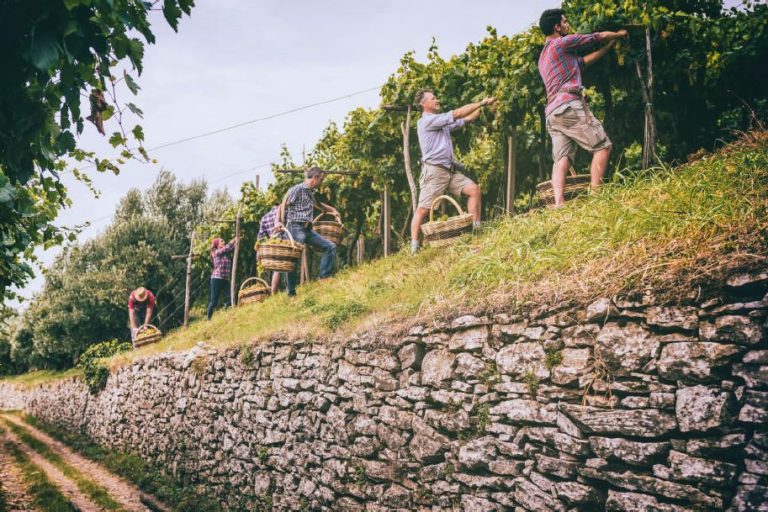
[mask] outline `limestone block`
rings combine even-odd
[[[499,512],[503,510],[503,507],[497,503],[486,498],[467,494],[463,494],[461,498],[461,509],[465,512]]]
[[[655,497],[645,494],[625,492],[619,492],[611,489],[608,493],[608,497],[605,504],[605,512],[689,512],[691,509],[687,507],[660,502]]]
[[[617,460],[630,465],[639,466],[650,466],[655,460],[660,459],[666,456],[670,449],[670,444],[667,442],[641,442],[618,438],[598,437],[590,437],[589,442],[594,453],[599,457],[609,460]]]
[[[652,409],[620,410],[609,410],[586,406],[563,404],[560,409],[584,432],[599,434],[615,434],[627,436],[646,437],[658,437],[674,431],[678,425],[672,414]]]
[[[663,346],[658,362],[658,372],[662,378],[673,381],[698,382],[711,382],[720,380],[716,370],[729,364],[734,356],[742,352],[742,348],[736,345],[731,345],[707,342],[694,342],[690,343],[670,343]]]
[[[708,495],[693,486],[668,481],[652,476],[626,471],[610,470],[605,467],[597,468],[586,466],[579,469],[579,474],[587,478],[608,482],[614,486],[631,491],[638,491],[664,497],[670,499],[687,501],[699,505],[703,505],[718,510],[722,510],[722,499],[717,497]]]
[[[566,347],[574,348],[583,347],[590,347],[594,346],[598,334],[599,334],[601,327],[596,324],[582,324],[567,328],[562,331],[561,338]]]
[[[764,339],[764,329],[759,320],[748,316],[730,315],[726,315],[717,318],[712,322],[708,321],[700,323],[700,336],[703,341],[709,341],[727,343],[732,343],[749,346],[754,346],[760,344]]]
[[[414,368],[418,369],[420,366],[425,353],[424,349],[420,344],[414,343],[410,343],[403,346],[398,352],[398,358],[402,369]]]
[[[519,477],[515,480],[515,484],[513,496],[516,502],[523,506],[526,510],[534,512],[539,512],[564,511],[566,507],[549,493],[545,492],[528,480]]]
[[[458,457],[459,462],[463,468],[471,470],[487,469],[489,464],[496,456],[498,452],[496,445],[495,437],[485,436],[478,439],[473,440],[460,447]]]
[[[651,306],[646,311],[646,321],[648,325],[661,329],[677,329],[685,331],[695,331],[698,327],[698,319],[697,308],[689,306]]]
[[[612,311],[615,311],[610,299],[605,297],[597,299],[588,305],[585,311],[585,315],[584,320],[587,322],[599,321],[604,322],[608,319]]]
[[[557,415],[554,407],[545,405],[533,400],[517,399],[503,401],[489,410],[492,415],[504,416],[508,421],[530,424],[545,424],[554,425],[557,420]]]
[[[486,371],[487,365],[484,361],[467,353],[460,353],[456,358],[456,366],[455,373],[457,377],[464,378],[476,378],[484,372]]]
[[[737,470],[737,466],[733,464],[705,459],[688,455],[674,450],[672,450],[669,455],[668,461],[670,469],[669,474],[670,478],[678,481],[689,482],[697,484],[700,483],[716,486],[726,486],[731,484],[735,478]]]
[[[743,379],[748,388],[757,389],[764,389],[768,388],[768,364],[761,365],[743,364],[735,364],[732,369],[732,375]]]
[[[439,349],[428,352],[423,358],[421,372],[421,381],[422,385],[438,387],[445,381],[450,379],[453,374],[453,366],[455,362],[456,355],[446,350]]]
[[[555,484],[557,497],[564,501],[569,505],[578,505],[595,504],[599,502],[600,498],[599,492],[593,487],[576,482],[559,482]]]
[[[660,345],[657,337],[639,324],[630,323],[622,327],[618,323],[612,322],[605,325],[596,338],[595,359],[600,358],[607,366],[613,375],[620,376],[627,376],[633,372],[640,372],[643,368],[657,353]]]
[[[739,421],[758,424],[764,424],[768,423],[768,392],[749,390],[745,393],[745,402],[739,413]]]
[[[675,414],[682,432],[702,432],[712,429],[726,426],[732,423],[735,412],[736,403],[732,393],[700,385],[678,389],[676,396]]]
[[[489,334],[487,326],[479,326],[455,332],[450,338],[448,348],[452,351],[480,351],[488,340]]]
[[[575,479],[577,472],[578,464],[560,459],[555,457],[551,457],[541,454],[537,454],[535,457],[537,470],[544,474],[558,477],[563,479],[570,480]]]
[[[552,383],[560,385],[569,385],[578,382],[579,378],[588,373],[591,367],[591,359],[592,351],[588,348],[566,348],[560,351],[562,358],[561,363],[552,369]]]
[[[499,370],[504,374],[519,378],[531,373],[538,379],[549,379],[550,373],[545,364],[545,353],[541,343],[535,342],[519,342],[505,347],[500,350],[496,357],[496,364]]]
[[[736,494],[732,501],[731,508],[734,512],[764,512],[768,511],[768,486],[752,485],[743,485],[739,486]]]

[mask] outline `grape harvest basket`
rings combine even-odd
[[[300,259],[304,248],[303,244],[295,242],[289,230],[284,227],[280,229],[288,235],[288,240],[278,238],[274,236],[269,238],[257,241],[255,248],[257,255],[257,260],[264,270],[284,272],[289,272],[294,270],[296,262]]]
[[[162,338],[162,332],[156,326],[149,324],[144,324],[138,328],[135,338],[133,341],[134,346],[138,348],[139,347],[157,342]]]
[[[430,219],[429,223],[423,224],[421,228],[424,238],[425,244],[436,247],[446,246],[451,244],[460,236],[466,233],[471,232],[474,218],[472,214],[464,212],[461,207],[454,199],[447,195],[443,195],[436,198],[432,203],[430,210]],[[453,204],[459,214],[445,220],[439,221],[434,221],[434,213],[438,204],[446,200]]]
[[[564,191],[565,201],[570,200],[579,195],[589,190],[590,186],[591,178],[589,174],[583,174],[579,175],[571,175],[566,177],[565,187]],[[548,208],[555,207],[555,201],[554,192],[551,180],[537,185],[536,190],[537,196],[539,203]]]
[[[334,220],[324,220],[326,221],[319,220],[324,216],[329,216],[328,212],[323,212],[313,220],[313,230],[318,234],[338,246],[342,241],[344,234],[344,227],[342,223]]]
[[[238,305],[259,302],[263,300],[271,294],[271,290],[267,282],[257,277],[250,277],[242,283],[238,293]]]

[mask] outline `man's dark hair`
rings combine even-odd
[[[555,25],[560,24],[565,13],[563,9],[548,9],[543,12],[539,21],[539,26],[546,37],[553,33]]]
[[[318,167],[317,166],[313,166],[308,170],[306,172],[306,177],[307,179],[311,179],[317,176],[325,176],[325,172]]]
[[[422,102],[426,93],[430,93],[434,94],[433,90],[431,89],[426,88],[419,90],[416,94],[415,99],[416,105],[421,105]]]

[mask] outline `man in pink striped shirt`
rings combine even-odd
[[[592,190],[598,188],[606,171],[612,145],[602,125],[592,114],[583,97],[581,74],[582,70],[604,56],[619,38],[626,37],[627,31],[593,33],[569,35],[570,27],[562,9],[545,10],[538,23],[546,38],[545,45],[539,58],[538,67],[547,92],[546,125],[552,139],[554,163],[552,177],[552,183],[556,206],[564,205],[565,174],[574,161],[576,144],[593,154],[590,170]],[[607,40],[607,45],[583,57],[576,54],[578,49],[596,44]]]

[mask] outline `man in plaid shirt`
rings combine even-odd
[[[552,184],[556,206],[564,205],[565,174],[574,161],[577,144],[593,154],[590,171],[592,189],[598,188],[605,173],[612,148],[612,144],[601,124],[590,111],[583,97],[581,75],[582,69],[600,59],[612,48],[616,40],[626,36],[628,31],[604,32],[583,35],[577,34],[569,35],[570,25],[562,9],[549,9],[541,15],[539,25],[546,38],[545,44],[538,61],[539,70],[547,92],[546,127],[552,139],[554,163],[552,177]],[[576,50],[602,42],[608,40],[608,44],[582,58],[576,54]]]
[[[307,171],[305,180],[289,189],[282,206],[285,210],[278,215],[281,219],[284,213],[287,228],[296,242],[312,245],[322,251],[322,255],[320,263],[320,279],[328,278],[333,273],[336,253],[336,245],[313,231],[312,227],[314,208],[322,210],[331,214],[340,222],[339,212],[333,207],[317,201],[315,197],[315,191],[323,182],[325,173],[317,167],[313,167]],[[296,268],[287,274],[287,291],[289,296],[295,296],[296,292],[297,277]],[[282,227],[282,223],[278,222],[276,227]]]

